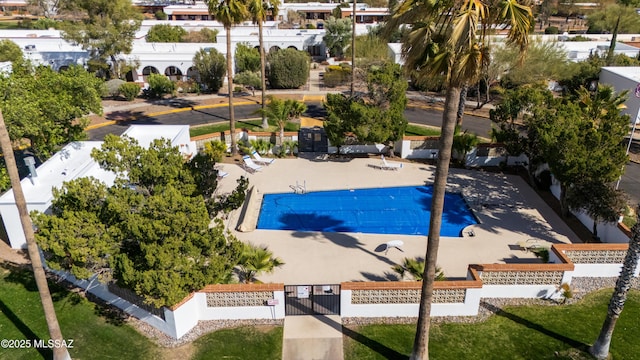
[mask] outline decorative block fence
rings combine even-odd
[[[570,284],[574,277],[617,277],[622,267],[622,262],[628,248],[628,244],[555,244],[550,250],[550,264],[495,264],[469,265],[467,280],[435,282],[432,316],[477,316],[481,298],[544,298],[553,299],[561,297],[560,286],[565,283]],[[94,295],[155,327],[173,338],[180,338],[196,326],[199,321],[210,320],[264,319],[279,320],[285,318],[285,297],[284,284],[223,284],[211,285],[191,294],[173,307],[159,309],[165,316],[155,315],[135,304],[135,296],[129,296],[126,300],[110,292],[108,286],[96,280],[77,280],[67,273],[56,272],[59,276]],[[422,282],[345,282],[340,284],[340,316],[345,317],[417,317]],[[638,276],[637,268],[634,276]]]

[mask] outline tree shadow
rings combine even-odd
[[[0,298],[0,311],[23,335],[25,339],[33,341],[42,341],[43,339],[38,336],[31,330],[29,326],[22,321]],[[36,349],[41,356],[45,359],[50,359],[53,357],[53,353],[52,349],[44,348],[40,347]]]
[[[156,99],[149,98],[144,101],[152,105],[158,105],[167,106],[178,109],[183,108],[191,108],[197,105],[198,103],[194,101],[183,98]]]
[[[143,111],[123,110],[118,110],[109,113],[105,115],[105,119],[120,122],[128,122],[132,121],[147,118]]]
[[[512,321],[520,324],[530,329],[541,333],[547,336],[563,342],[564,343],[572,347],[588,353],[589,345],[573,339],[548,329],[541,325],[504,310],[481,300],[480,305],[494,314],[498,316],[504,317]]]

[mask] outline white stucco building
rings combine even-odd
[[[46,212],[51,205],[53,198],[53,188],[61,188],[64,182],[84,177],[92,176],[108,185],[112,185],[115,179],[115,174],[104,170],[91,158],[90,154],[93,148],[100,148],[102,141],[83,141],[70,143],[36,169],[35,174],[23,179],[21,183],[29,212],[34,211]],[[133,125],[123,134],[137,140],[140,145],[146,147],[155,139],[169,139],[174,146],[178,146],[181,152],[186,156],[196,155],[196,144],[190,140],[188,125]],[[9,190],[0,197],[0,212],[11,248],[17,249],[26,247],[26,242],[15,201],[13,190]]]

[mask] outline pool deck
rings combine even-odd
[[[468,264],[518,263],[536,262],[534,254],[522,250],[517,244],[529,240],[548,244],[580,242],[578,238],[544,201],[519,177],[473,170],[450,169],[448,191],[461,192],[467,201],[480,223],[466,228],[462,238],[441,237],[437,263],[448,278],[466,278]],[[240,219],[240,211],[234,211],[225,222],[238,239],[258,245],[266,244],[274,254],[283,260],[285,264],[272,273],[259,276],[260,281],[290,284],[310,284],[339,283],[343,281],[375,281],[395,279],[391,267],[406,257],[425,257],[427,236],[307,232],[272,230],[235,231]],[[237,184],[235,180],[245,174],[258,194],[292,192],[291,186],[305,183],[308,191],[401,186],[432,184],[435,167],[427,164],[406,162],[399,171],[386,171],[373,168],[381,160],[372,158],[358,158],[345,161],[331,161],[299,158],[295,159],[278,159],[272,164],[253,174],[248,174],[237,164],[222,164],[218,166],[230,174],[219,182],[219,193],[231,192]],[[385,254],[385,244],[391,240],[403,240],[402,251],[392,248]],[[468,236],[471,229],[476,236]]]

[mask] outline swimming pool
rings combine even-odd
[[[432,192],[433,186],[407,186],[402,187],[325,191],[297,194],[291,193],[265,194],[262,203],[257,225],[258,229],[335,232],[352,232],[386,234],[428,235]],[[448,192],[445,197],[445,203],[440,236],[459,237],[466,226],[478,223],[471,212],[461,195]]]

